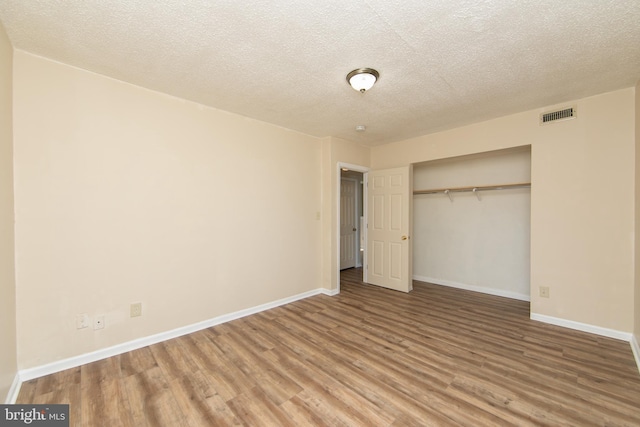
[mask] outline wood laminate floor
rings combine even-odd
[[[628,343],[553,326],[529,320],[529,303],[417,282],[409,295],[362,284],[361,270],[353,269],[341,273],[341,292],[337,297],[316,296],[175,339],[24,383],[17,403],[70,403],[71,421],[74,426],[213,426],[221,425],[276,426],[447,426],[545,425],[554,426],[640,426],[640,376]]]

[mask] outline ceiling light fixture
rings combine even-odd
[[[347,75],[346,79],[349,84],[356,90],[363,93],[372,88],[373,86],[379,78],[379,74],[376,70],[369,68],[360,68],[352,71]]]

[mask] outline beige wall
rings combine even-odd
[[[530,111],[447,131],[373,148],[371,155],[371,166],[377,169],[525,145],[532,145],[531,242],[531,309],[534,313],[630,333],[633,328],[634,234],[634,88],[629,88],[557,106],[577,105],[579,115],[577,119],[542,126],[538,125],[538,114],[554,107]],[[546,300],[538,296],[539,286],[549,286],[551,297]]]
[[[317,215],[321,210],[321,143],[319,139],[154,92],[18,51],[14,52],[14,91],[16,258],[19,368],[25,369],[99,349],[319,288],[321,284],[321,222]],[[80,313],[106,316],[105,330],[76,329],[75,316]],[[129,318],[129,303],[143,302],[143,317]]]
[[[353,142],[337,138],[330,137],[322,140],[322,171],[323,193],[322,215],[323,233],[322,261],[323,265],[323,287],[332,290],[337,290],[339,285],[339,268],[337,256],[339,244],[337,236],[339,225],[339,220],[337,211],[340,196],[338,186],[338,163],[344,163],[361,166],[367,168],[370,162],[370,149]]]
[[[12,75],[13,49],[0,23],[0,297],[0,341],[2,349],[0,353],[0,402],[3,402],[15,377],[17,371],[16,352],[16,316],[14,262],[14,208],[13,175],[12,108]]]

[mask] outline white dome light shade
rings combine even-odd
[[[370,89],[376,82],[379,77],[379,73],[375,70],[370,68],[362,68],[351,71],[347,76],[347,80],[350,85],[356,90],[363,93]]]
[[[370,89],[374,85],[376,81],[376,77],[371,74],[357,74],[350,78],[349,82],[352,87],[356,90],[363,92]]]

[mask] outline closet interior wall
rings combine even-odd
[[[530,188],[514,188],[512,189],[459,192],[449,194],[414,194],[414,279],[433,283],[530,301]],[[530,147],[431,161],[414,165],[414,190],[419,190],[496,185],[531,182],[531,154]]]

